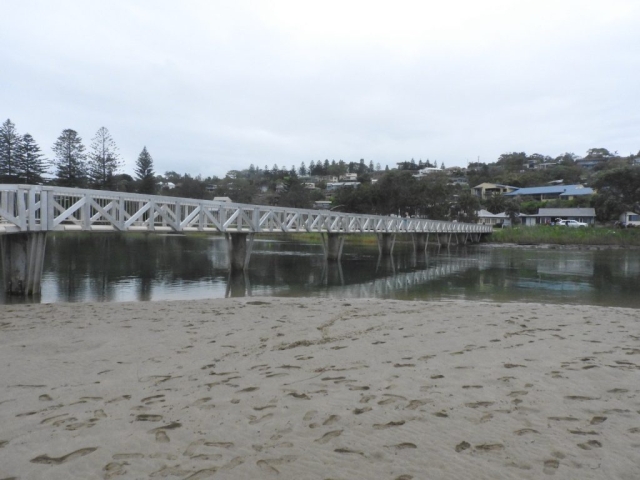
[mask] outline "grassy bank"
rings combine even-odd
[[[490,243],[513,243],[527,245],[549,244],[560,245],[593,245],[616,246],[640,246],[640,229],[629,229],[623,230],[603,227],[597,228],[576,228],[545,226],[537,227],[519,227],[500,229],[495,229],[489,240]]]

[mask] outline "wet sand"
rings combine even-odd
[[[529,304],[254,298],[203,301],[0,306],[0,479],[136,479],[157,478],[180,479],[541,479],[638,479],[640,470],[640,311],[631,309]]]

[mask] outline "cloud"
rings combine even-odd
[[[514,150],[556,155],[568,150],[581,153],[597,145],[625,153],[637,151],[637,87],[640,6],[634,1],[568,1],[402,2],[194,1],[184,3],[147,1],[75,2],[24,1],[6,4],[0,23],[0,54],[3,61],[0,115],[11,118],[21,132],[31,132],[46,152],[64,128],[75,128],[87,142],[103,124],[112,132],[130,171],[144,144],[154,157],[157,171],[173,170],[221,176],[228,170],[275,163],[289,166],[320,159],[369,160],[391,165],[411,157],[444,161],[448,166],[465,164],[469,160],[494,161],[502,152]]]

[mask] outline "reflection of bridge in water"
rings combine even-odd
[[[450,252],[449,248],[438,247],[434,253],[413,253],[411,257],[411,271],[400,271],[395,264],[394,257],[379,255],[375,272],[375,278],[353,283],[346,282],[343,268],[340,262],[324,262],[320,281],[317,286],[324,286],[329,296],[364,298],[383,298],[390,297],[394,293],[405,291],[456,275],[472,269],[482,270],[490,268],[492,264],[491,251],[474,251],[473,256],[466,257],[439,255],[443,252]],[[225,297],[252,296],[252,289],[250,279],[250,273],[246,271],[230,271]]]
[[[429,242],[429,236],[439,244],[478,242],[493,230],[490,226],[412,218],[391,217],[257,205],[248,205],[183,198],[69,188],[26,185],[0,185],[0,241],[5,289],[10,293],[27,295],[39,292],[40,287],[47,232],[54,231],[181,233],[196,232],[225,234],[228,243],[230,270],[243,270],[248,267],[255,233],[318,233],[322,235],[326,260],[340,261],[345,235],[362,234],[376,234],[381,255],[391,255],[397,234],[412,234],[415,251],[424,250]]]

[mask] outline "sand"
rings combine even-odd
[[[29,479],[421,479],[640,479],[640,311],[631,309],[529,304],[258,298],[201,301],[0,306],[0,478]]]

